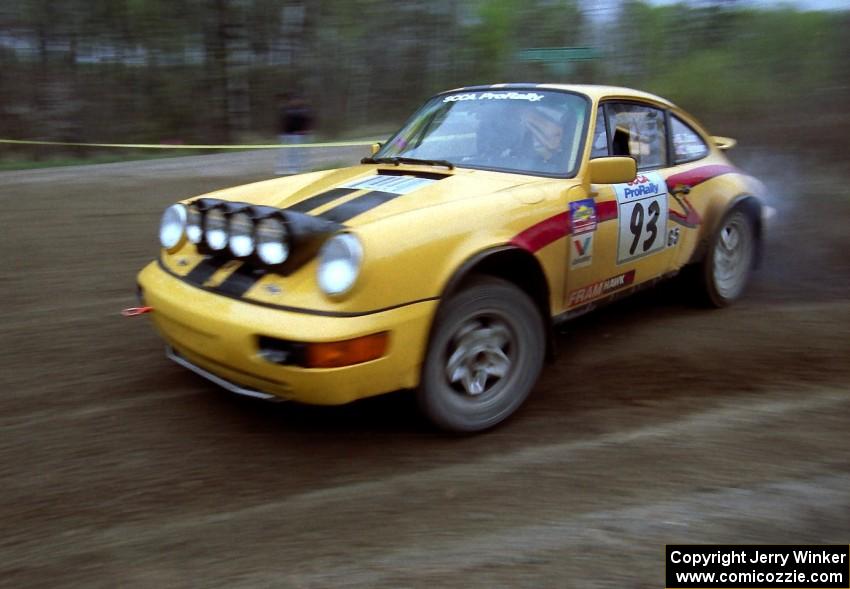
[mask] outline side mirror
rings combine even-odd
[[[374,143],[370,145],[371,151],[371,155],[373,156],[381,149],[382,145],[382,143]]]
[[[592,184],[611,184],[626,183],[635,180],[637,173],[637,165],[635,159],[631,157],[603,157],[589,160],[589,179]]]

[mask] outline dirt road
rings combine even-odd
[[[560,359],[548,368],[526,407],[506,425],[486,435],[459,438],[433,433],[417,416],[408,395],[398,394],[339,408],[270,405],[235,398],[167,361],[147,320],[121,320],[119,310],[134,303],[134,273],[156,253],[156,225],[162,208],[180,197],[267,177],[273,168],[273,154],[249,153],[0,174],[3,260],[0,279],[3,307],[0,418],[0,587],[575,587],[662,588],[664,543],[847,543],[850,539],[850,203],[847,178],[824,173],[806,182],[792,160],[754,159],[749,169],[769,181],[780,217],[768,245],[768,257],[745,301],[726,311],[695,309],[672,283],[573,322],[559,339]],[[334,161],[355,160],[357,153],[334,154]]]

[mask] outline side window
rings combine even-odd
[[[671,122],[672,139],[674,155],[674,164],[681,164],[700,159],[708,155],[709,149],[699,134],[690,127],[675,116],[671,116]]]
[[[608,148],[608,141],[604,113],[604,108],[600,106],[598,110],[596,121],[591,153],[591,158],[604,157],[609,155]]]
[[[667,146],[665,116],[662,110],[652,107],[628,103],[613,103],[606,106],[609,119],[609,127],[613,134],[611,143],[613,155],[631,156],[636,159],[639,171],[667,166]]]

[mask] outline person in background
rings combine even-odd
[[[279,130],[280,143],[287,145],[298,145],[310,142],[313,125],[313,112],[301,94],[280,95]],[[280,149],[277,166],[277,175],[295,174],[306,170],[309,164],[307,160],[305,148],[296,147]]]

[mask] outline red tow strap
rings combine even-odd
[[[133,307],[127,308],[121,311],[121,315],[125,317],[134,317],[143,315],[154,311],[153,307],[147,306],[143,306],[141,307]]]

